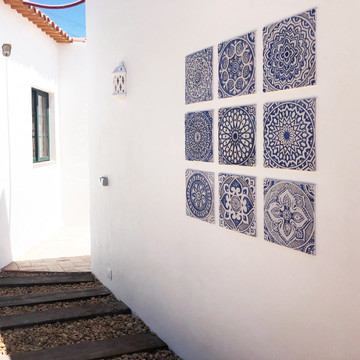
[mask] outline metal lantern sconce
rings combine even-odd
[[[121,62],[119,66],[113,71],[113,95],[119,98],[125,98],[127,94],[127,74],[124,62]]]
[[[2,47],[2,52],[3,56],[8,57],[11,55],[11,51],[12,47],[11,44],[3,44]]]

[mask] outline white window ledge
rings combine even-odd
[[[46,161],[33,163],[33,168],[38,168],[52,165],[56,164],[56,161],[54,160],[49,160],[51,161]]]

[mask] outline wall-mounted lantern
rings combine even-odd
[[[126,97],[127,93],[127,74],[124,62],[121,62],[119,66],[113,71],[113,95],[120,98]]]
[[[11,55],[11,51],[12,47],[11,44],[3,44],[2,47],[2,52],[3,56],[8,57]]]

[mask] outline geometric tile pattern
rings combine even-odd
[[[316,98],[297,100],[264,104],[264,167],[313,171],[316,169],[315,158],[315,110]]]
[[[196,170],[186,169],[186,214],[189,216],[194,217],[207,222],[211,223],[215,223],[214,208],[214,173],[206,172]]]
[[[187,104],[211,100],[213,99],[212,92],[213,66],[213,47],[208,48],[186,56],[185,67],[185,103]]]
[[[218,47],[218,60],[219,58],[218,75],[219,79],[218,94],[218,98],[224,98],[241,95],[251,94],[255,92],[255,32],[250,33],[219,44]]]
[[[264,179],[264,208],[265,212],[264,217],[264,232],[265,240],[296,250],[309,254],[315,255],[315,223],[314,219],[315,207],[315,185],[306,183],[268,179]]]
[[[256,126],[256,106],[250,105],[246,106],[219,109],[219,120],[218,124],[219,128],[219,163],[224,164],[250,166],[254,166],[256,154],[255,150]]]
[[[315,54],[316,40],[315,36],[316,24],[315,18],[316,8],[273,24],[263,28],[263,70],[264,74],[263,91],[266,92],[307,86],[316,84],[316,65]]]
[[[185,114],[185,154],[186,160],[200,161],[209,162],[213,162],[213,111],[202,111],[200,112],[193,112]]]
[[[219,194],[220,198],[219,225],[228,229],[234,230],[247,235],[256,236],[256,228],[255,193],[255,178],[253,177],[220,173],[219,176]]]

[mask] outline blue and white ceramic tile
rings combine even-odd
[[[255,183],[256,181],[254,177],[225,174],[219,174],[219,189],[220,203],[219,222],[220,226],[251,236],[256,236],[256,222],[255,199]]]
[[[219,109],[219,120],[218,124],[219,134],[219,163],[232,165],[255,166],[256,151],[255,149],[256,129],[256,108],[252,105],[246,106],[226,108]]]
[[[213,68],[213,47],[211,47],[186,56],[185,67],[185,103],[187,104],[211,100],[213,99],[212,90]]]
[[[255,93],[255,31],[228,41],[226,41],[218,45],[218,60],[219,58],[218,75],[219,79],[218,94],[218,98],[226,98],[234,96],[250,94]]]
[[[315,112],[316,98],[297,100],[283,102],[269,103],[264,105],[264,167],[312,171],[316,170],[316,165],[315,158],[316,154],[315,147]]]
[[[316,40],[315,35],[316,25],[315,16],[316,10],[312,9],[303,13],[273,24],[263,28],[263,68],[264,74],[263,91],[266,92],[307,86],[316,84],[316,65],[315,52]]]
[[[190,169],[186,169],[186,215],[211,223],[215,223],[214,210],[214,173],[199,171]]]
[[[264,232],[265,240],[296,250],[309,254],[315,255],[315,185],[306,183],[268,179],[264,179],[264,184]]]
[[[193,112],[185,114],[185,156],[186,160],[210,162],[213,162],[213,110],[209,111]]]

